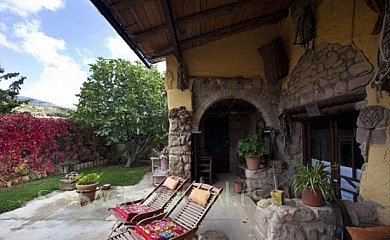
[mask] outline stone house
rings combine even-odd
[[[389,25],[384,0],[281,0],[269,1],[247,0],[174,0],[168,1],[146,0],[90,0],[146,65],[166,60],[166,84],[170,113],[170,172],[198,179],[197,166],[197,155],[212,155],[214,173],[245,173],[248,187],[254,190],[271,186],[267,179],[270,169],[253,173],[246,170],[236,152],[237,141],[251,132],[262,133],[268,145],[265,165],[282,162],[277,169],[279,184],[288,189],[296,164],[321,160],[341,166],[331,174],[338,197],[358,201],[367,201],[376,205],[379,221],[390,225],[390,121],[388,117],[390,108],[389,79],[387,72]],[[191,117],[183,124],[177,116],[178,109],[184,106]]]

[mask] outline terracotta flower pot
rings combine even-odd
[[[302,194],[302,202],[306,205],[314,207],[319,207],[324,205],[324,200],[321,192],[319,188],[316,188],[314,192],[309,186]]]
[[[253,158],[245,157],[248,170],[255,171],[259,170],[261,162],[261,156],[259,155],[255,155],[257,156],[251,157]]]
[[[80,198],[81,202],[90,202],[94,200],[95,198],[96,191],[99,184],[100,183],[93,183],[95,184],[83,185],[76,184],[76,188]]]
[[[234,192],[237,193],[241,193],[243,189],[243,182],[237,181],[239,182],[234,182]]]

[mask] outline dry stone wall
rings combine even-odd
[[[190,117],[187,122],[183,123],[180,120],[177,116],[174,116],[169,119],[170,124],[169,129],[169,174],[172,175],[184,176],[191,180],[191,122]]]
[[[313,50],[308,51],[302,56],[298,63],[294,68],[288,78],[288,88],[282,91],[281,104],[281,108],[289,108],[304,105],[311,102],[325,99],[350,92],[361,86],[365,86],[372,78],[373,67],[366,59],[362,53],[352,45],[348,45],[344,46],[339,44],[334,44],[323,42]]]

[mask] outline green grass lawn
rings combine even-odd
[[[22,206],[28,201],[40,196],[48,194],[53,191],[58,189],[59,185],[59,181],[64,175],[56,175],[54,176],[49,176],[48,178],[32,181],[22,185],[9,188],[0,189],[0,213],[2,213],[13,210]],[[99,182],[102,184],[110,183],[112,185],[120,186],[133,185],[139,182],[143,177],[146,172],[150,171],[150,167],[142,167],[126,168],[119,166],[111,166],[107,167],[102,167],[84,170],[80,170],[79,172],[88,173],[92,172],[103,173]]]

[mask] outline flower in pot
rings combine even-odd
[[[297,166],[297,173],[294,178],[293,185],[294,193],[298,193],[301,195],[302,201],[305,205],[316,207],[322,206],[324,203],[324,201],[329,202],[334,198],[334,192],[331,186],[330,182],[328,166],[320,161],[315,166],[309,165],[301,165]]]
[[[186,109],[186,108],[182,106],[183,107],[180,107],[178,111],[178,115],[180,119],[181,124],[182,123],[186,123],[188,120],[189,115],[189,111],[187,110]]]
[[[75,178],[76,180],[76,187],[77,191],[80,195],[81,202],[87,201],[93,201],[95,198],[95,194],[97,190],[99,183],[100,178],[102,174],[102,173],[99,174],[95,173],[91,173],[84,175],[82,172],[81,174],[77,174]]]
[[[241,157],[245,157],[247,165],[247,168],[252,171],[257,171],[260,167],[261,159],[261,155],[263,155],[265,150],[265,146],[264,141],[261,136],[253,133],[244,138],[239,140],[236,147],[238,155]]]

